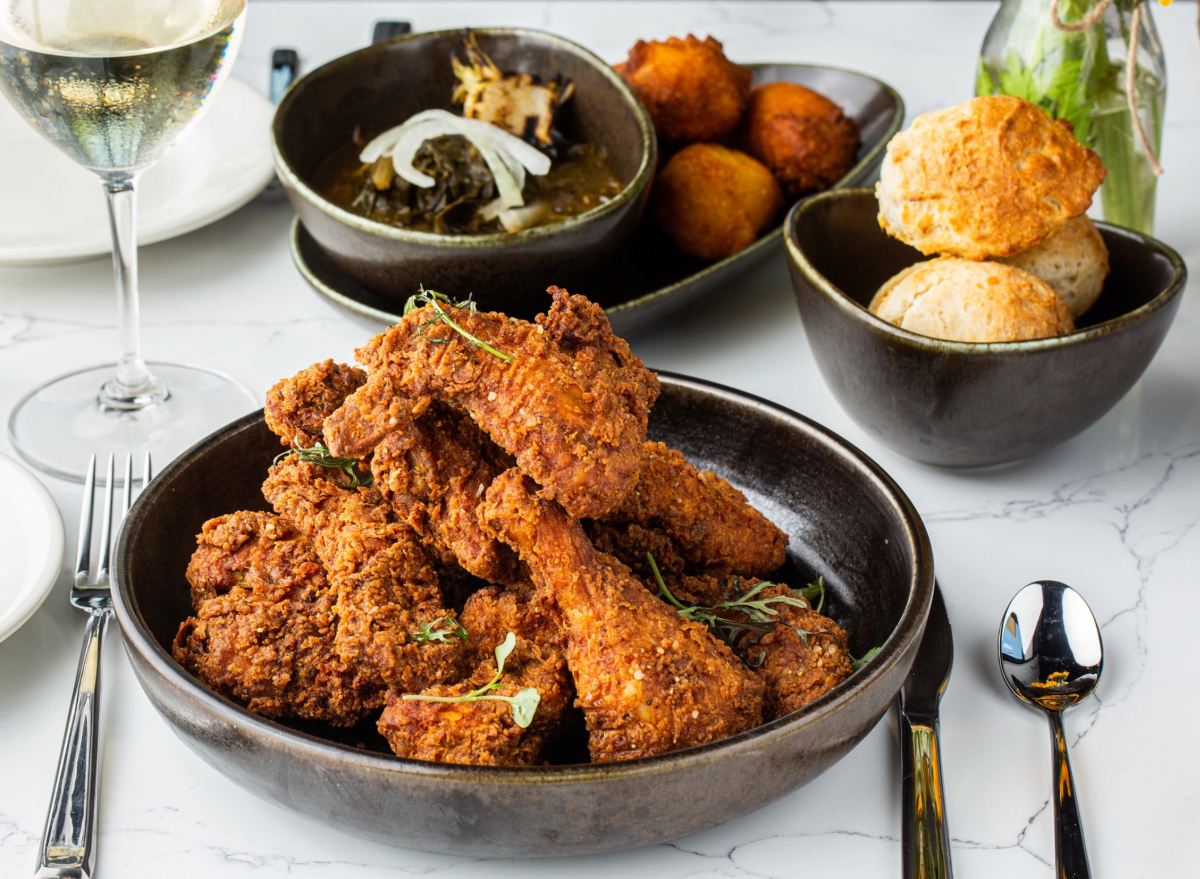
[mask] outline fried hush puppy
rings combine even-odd
[[[778,182],[767,167],[744,153],[711,143],[698,143],[684,148],[668,162],[656,181],[652,195],[652,210],[658,223],[684,252],[704,260],[724,259],[748,247],[783,206],[783,196]]]
[[[685,39],[669,38],[665,41],[638,41],[630,50],[627,61],[615,67],[646,107],[660,138],[666,143],[675,144],[721,140],[734,130],[745,109],[751,81],[751,71],[729,61],[724,54],[722,44],[711,37],[700,40],[689,34]]]
[[[860,139],[860,126],[846,116],[840,107],[819,93],[791,82],[774,82],[758,86],[751,91],[747,109],[738,131],[737,142],[741,149],[768,167],[790,198],[831,187],[852,168]]]

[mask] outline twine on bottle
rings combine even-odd
[[[1134,130],[1156,176],[1161,175],[1163,170],[1156,153],[1149,141],[1137,111],[1136,96],[1136,63],[1140,24],[1141,0],[1137,1],[1133,8],[1130,27],[1131,33],[1127,57],[1126,74],[1127,99]],[[1078,21],[1071,23],[1064,23],[1059,16],[1059,0],[1051,0],[1050,17],[1052,24],[1061,31],[1072,33],[1083,31],[1098,23],[1114,0],[1101,0]]]

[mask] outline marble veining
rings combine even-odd
[[[1200,602],[1195,573],[1200,555],[1200,310],[1194,282],[1158,357],[1127,397],[1085,434],[1032,460],[998,469],[947,471],[910,462],[886,450],[842,411],[827,390],[807,347],[781,257],[632,343],[651,366],[715,380],[779,402],[831,427],[880,462],[913,499],[929,528],[956,641],[955,667],[941,715],[944,768],[956,872],[963,877],[1050,877],[1054,871],[1049,746],[1044,719],[1009,696],[994,659],[998,619],[1012,593],[1034,578],[1060,578],[1080,590],[1098,616],[1106,646],[1105,674],[1095,697],[1066,717],[1095,877],[1190,875],[1200,764],[1190,739],[1200,720],[1196,683],[1178,670],[1191,668]],[[797,874],[848,877],[900,875],[900,783],[894,718],[889,716],[848,756],[815,782],[746,817],[665,845],[563,861],[493,860],[435,855],[367,843],[265,804],[212,770],[176,740],[140,691],[115,636],[104,654],[103,726],[105,737],[98,876],[131,879],[285,876],[306,879],[431,876],[449,879],[653,876],[657,879],[789,879]],[[614,63],[637,38],[712,33],[737,60],[805,62],[849,67],[883,78],[902,93],[911,117],[970,97],[979,45],[996,6],[988,2],[408,2],[392,0],[254,0],[236,75],[265,92],[272,49],[295,47],[305,70],[368,41],[375,20],[403,18],[420,31],[486,23],[540,27],[576,39]],[[219,223],[141,250],[145,357],[190,361],[226,370],[260,395],[278,378],[326,356],[347,360],[370,333],[315,297],[291,264],[286,240],[292,213],[286,201],[265,195]],[[44,818],[84,621],[67,603],[65,569],[53,595],[0,649],[0,877],[31,875]],[[113,359],[115,318],[108,262],[96,260],[53,267],[0,269],[0,412],[5,413],[39,378]],[[1170,69],[1157,233],[1195,266],[1200,258],[1200,172],[1193,143],[1200,126],[1200,71],[1195,4],[1178,0],[1168,10],[1154,6]],[[79,515],[79,487],[46,479],[69,524]]]

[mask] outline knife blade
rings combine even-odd
[[[897,698],[900,726],[903,807],[902,850],[904,879],[952,879],[951,855],[941,768],[939,724],[939,703],[948,683],[953,661],[953,641],[951,628],[940,587],[936,583],[929,616],[913,667]]]

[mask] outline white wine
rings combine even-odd
[[[81,165],[100,172],[140,170],[156,162],[201,112],[207,99],[227,75],[242,36],[246,0],[209,0],[203,3],[163,3],[150,0],[78,0],[57,6],[62,12],[57,20],[48,20],[38,0],[26,0],[27,15],[0,22],[0,90],[41,134]],[[191,13],[181,20],[181,9]]]

